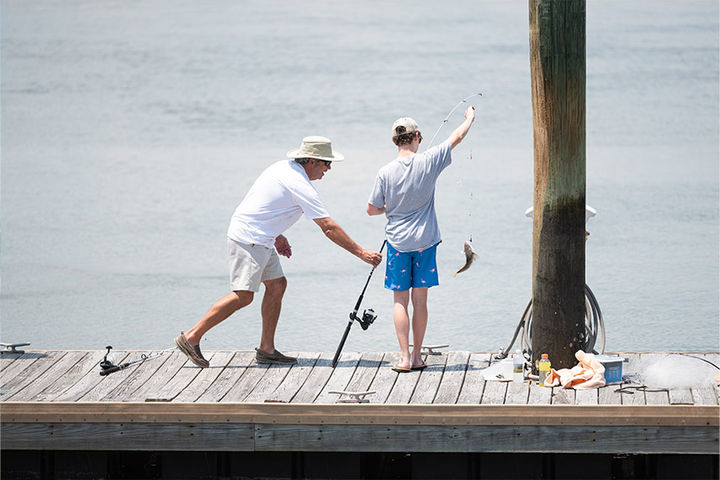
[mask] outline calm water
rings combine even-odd
[[[225,262],[225,232],[231,214],[258,173],[310,134],[328,135],[347,159],[316,184],[331,214],[361,246],[378,249],[382,241],[383,219],[363,213],[376,170],[395,156],[388,132],[395,117],[413,115],[428,140],[457,101],[479,91],[478,119],[437,186],[437,205],[444,241],[438,252],[442,286],[431,290],[427,343],[449,343],[453,349],[492,351],[507,344],[530,295],[532,225],[522,212],[532,203],[532,136],[527,2],[450,2],[439,9],[428,0],[403,9],[384,2],[212,2],[211,6],[188,1],[9,1],[2,4],[2,269],[0,305],[2,341],[30,341],[35,348],[165,348],[181,329],[188,330],[229,287]],[[718,247],[718,2],[590,1],[587,6],[587,200],[599,213],[588,223],[587,278],[603,309],[609,350],[719,350]],[[295,255],[283,264],[290,283],[277,336],[278,348],[297,351],[334,351],[370,268],[324,238],[314,223],[303,219],[287,232]],[[383,290],[379,271],[367,291],[364,307],[374,307],[380,317],[368,332],[354,327],[345,350],[395,350],[396,344],[391,318],[391,294]],[[250,349],[260,340],[258,301],[211,331],[204,339],[205,349]],[[482,260],[454,279],[451,274],[463,263],[462,243],[471,234]],[[438,137],[442,139],[463,119],[459,109]]]

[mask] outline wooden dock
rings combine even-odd
[[[251,351],[206,351],[212,367],[205,369],[196,368],[177,350],[106,376],[98,375],[105,351],[28,351],[22,354],[5,353],[0,356],[0,413],[2,450],[106,450],[220,451],[390,452],[410,449],[420,452],[521,452],[718,454],[719,386],[712,382],[687,388],[654,391],[638,389],[619,391],[619,384],[579,391],[540,387],[533,382],[516,383],[484,380],[482,374],[492,361],[489,353],[452,352],[426,356],[427,369],[399,374],[388,368],[399,360],[396,353],[344,353],[335,369],[331,367],[332,353],[296,352],[298,365],[258,365]],[[624,364],[623,376],[631,376],[639,361],[666,354],[622,353],[629,361]],[[336,391],[372,391],[365,403],[345,403],[353,398],[332,393]],[[116,365],[154,352],[112,352]],[[693,355],[720,366],[719,353],[699,353]]]

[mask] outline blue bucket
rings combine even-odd
[[[601,363],[602,363],[605,369],[604,377],[607,384],[622,382],[622,364],[625,359],[621,357],[604,355],[595,355],[596,359]]]

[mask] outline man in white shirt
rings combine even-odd
[[[210,365],[199,349],[199,341],[207,331],[227,318],[236,311],[250,304],[261,283],[266,285],[261,307],[262,327],[260,346],[256,350],[256,360],[260,363],[294,364],[297,359],[284,355],[275,349],[274,336],[287,283],[280,264],[278,254],[291,258],[292,251],[289,243],[282,233],[292,226],[303,214],[317,224],[329,239],[367,263],[377,267],[382,258],[380,253],[361,248],[330,217],[311,182],[322,178],[331,168],[332,162],[343,161],[343,155],[332,149],[330,140],[324,137],[314,136],[304,138],[301,147],[287,153],[288,160],[276,162],[262,172],[233,214],[228,231],[228,247],[232,292],[216,302],[202,319],[192,328],[175,339],[176,346],[194,363],[204,369]]]

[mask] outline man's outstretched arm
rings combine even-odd
[[[338,245],[367,263],[375,267],[381,262],[382,256],[379,252],[363,249],[352,240],[340,226],[328,217],[314,219],[315,223],[320,227],[325,235],[332,241]]]

